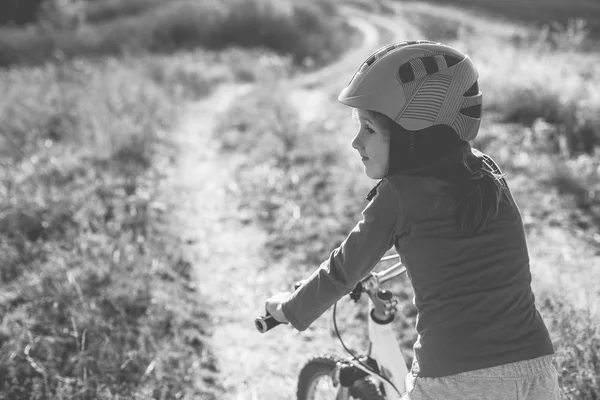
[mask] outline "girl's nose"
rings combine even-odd
[[[351,143],[351,145],[354,149],[358,150],[362,148],[362,144],[359,139],[359,133],[357,133],[355,137],[353,139]]]

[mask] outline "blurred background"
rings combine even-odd
[[[0,12],[0,399],[294,399],[298,372],[310,356],[326,352],[342,353],[328,312],[302,335],[285,326],[262,335],[254,331],[253,318],[263,313],[265,299],[311,273],[345,237],[358,220],[373,182],[362,176],[362,164],[349,143],[356,129],[349,111],[335,99],[364,59],[381,46],[397,41],[427,39],[453,45],[469,55],[478,67],[484,100],[484,122],[473,146],[491,155],[503,169],[522,214],[529,242],[534,293],[557,350],[555,361],[565,399],[600,400],[600,333],[598,329],[600,288],[600,170],[600,3],[594,0],[441,0],[430,2],[366,0],[2,0]],[[347,344],[358,352],[366,351],[366,300],[357,306],[345,299],[339,303],[338,323]],[[401,278],[389,286],[402,303],[394,325],[405,356],[411,361],[415,314],[409,282]]]

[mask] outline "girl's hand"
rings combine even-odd
[[[265,307],[267,312],[276,320],[281,323],[287,324],[289,322],[286,318],[282,310],[282,304],[291,296],[292,292],[283,292],[277,294],[266,300]]]

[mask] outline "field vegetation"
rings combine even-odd
[[[588,25],[591,35],[589,45],[594,45],[594,39],[600,35],[600,6],[597,2],[590,0],[573,0],[569,1],[555,0],[522,0],[517,2],[511,1],[477,0],[433,0],[429,3],[476,11],[493,18],[506,21],[508,25],[516,23],[531,24],[537,28],[547,27],[552,30],[576,25],[578,20],[585,21]]]
[[[11,69],[0,73],[0,83],[5,90],[0,112],[2,131],[0,234],[2,261],[2,301],[0,392],[4,399],[48,398],[173,398],[178,394],[201,393],[212,383],[202,370],[215,370],[214,360],[207,356],[203,337],[209,332],[201,302],[190,282],[191,266],[182,256],[178,237],[169,234],[164,216],[169,207],[158,200],[157,185],[171,156],[167,130],[175,126],[177,97],[170,93],[179,85],[185,85],[187,96],[202,96],[211,83],[198,73],[192,87],[190,75],[168,74],[178,69],[175,61],[169,61],[170,71],[159,58],[140,60],[106,59],[94,62],[81,60],[35,68]],[[165,73],[161,80],[155,78],[158,67]]]
[[[83,3],[80,9],[72,9],[61,6],[61,0],[45,0],[40,7],[39,19],[23,28],[8,26],[0,27],[0,67],[16,64],[37,64],[53,58],[94,57],[107,55],[136,54],[147,52],[171,53],[179,50],[200,47],[217,50],[232,46],[251,48],[260,47],[291,56],[299,66],[310,60],[317,64],[329,61],[340,51],[348,31],[332,3],[325,0],[313,0],[295,6],[292,2],[276,2],[264,0],[228,0],[224,2],[211,0],[158,2],[154,0],[138,0],[130,2],[102,1]]]
[[[217,361],[209,348],[208,307],[194,285],[194,270],[182,249],[182,239],[169,223],[173,203],[159,191],[166,171],[178,154],[171,137],[182,107],[207,95],[221,82],[256,82],[255,89],[224,116],[214,136],[223,154],[237,153],[236,182],[240,190],[240,214],[250,222],[257,220],[270,236],[267,245],[270,261],[289,266],[290,282],[306,277],[344,237],[356,222],[373,182],[366,179],[349,143],[355,125],[346,108],[332,106],[307,125],[278,82],[261,80],[267,68],[278,68],[284,80],[292,72],[332,61],[347,43],[348,28],[338,16],[334,1],[314,0],[303,2],[256,0],[199,1],[111,0],[80,2],[81,9],[65,9],[58,0],[32,1],[40,6],[36,13],[0,28],[0,199],[0,310],[0,398],[15,399],[219,398],[224,395]],[[492,155],[504,169],[521,209],[530,240],[538,303],[557,348],[556,363],[567,399],[600,399],[600,341],[597,288],[583,300],[551,280],[560,272],[543,269],[556,262],[543,233],[553,227],[571,232],[580,248],[561,248],[564,253],[600,253],[600,161],[596,158],[600,141],[600,55],[589,50],[595,28],[597,6],[580,0],[569,3],[568,13],[558,2],[520,1],[519,18],[544,25],[555,19],[562,24],[539,30],[527,30],[502,21],[497,31],[468,14],[430,13],[426,3],[403,8],[400,17],[417,25],[424,38],[442,41],[465,50],[479,67],[486,119],[475,146]],[[403,349],[410,354],[414,333],[415,312],[408,283],[400,280],[392,290],[404,302],[397,323]],[[352,346],[364,348],[364,315],[342,305],[339,316],[345,338]],[[484,7],[490,16],[517,18],[503,2],[454,0],[451,5]],[[407,2],[364,2],[362,8],[389,16]],[[563,267],[588,261],[565,258],[558,259]],[[567,20],[588,15],[587,23]],[[535,3],[537,14],[525,12]]]
[[[224,2],[89,2],[89,18],[82,27],[69,26],[66,11],[50,4],[31,25],[0,27],[0,85],[3,95],[0,104],[0,306],[0,399],[154,399],[218,398],[222,391],[218,377],[218,364],[206,343],[212,329],[207,322],[207,307],[194,284],[194,270],[182,249],[182,239],[169,223],[173,200],[158,191],[169,166],[177,155],[170,133],[176,128],[181,108],[208,94],[221,82],[252,81],[274,63],[285,66],[312,58],[316,64],[325,62],[337,53],[345,27],[337,26],[335,8],[319,0],[301,5],[254,0]],[[250,26],[263,26],[263,31],[250,30]]]
[[[597,157],[600,140],[599,53],[586,50],[588,34],[583,24],[555,30],[524,30],[508,23],[500,30],[513,33],[499,37],[467,14],[457,21],[428,13],[427,8],[402,7],[404,17],[416,24],[424,38],[441,41],[465,50],[480,68],[480,87],[484,94],[486,121],[474,146],[492,155],[504,169],[521,210],[530,240],[537,304],[549,327],[556,350],[555,362],[565,399],[600,399],[600,339],[597,289],[582,286],[583,280],[571,286],[561,286],[560,271],[581,264],[592,272],[600,254],[600,162]],[[361,177],[361,168],[354,161],[349,144],[354,128],[349,113],[333,105],[309,126],[302,125],[284,93],[273,86],[251,94],[241,108],[235,108],[223,118],[223,125],[215,139],[221,140],[223,152],[242,152],[249,156],[238,167],[238,184],[243,194],[242,209],[253,213],[271,234],[267,244],[274,262],[280,267],[282,257],[288,258],[290,281],[305,278],[341,242],[360,216],[364,197],[373,184]],[[393,291],[401,300],[407,300],[396,323],[403,348],[410,354],[413,341],[415,309],[408,301],[412,295],[406,281],[394,284]],[[562,256],[548,250],[544,234],[550,227],[557,227],[578,239],[588,258],[574,260],[565,246]],[[349,342],[364,349],[364,315],[342,305],[338,315]],[[272,111],[258,120],[252,117],[265,108]],[[395,7],[371,9],[376,12],[388,13]],[[333,103],[337,93],[330,93]]]

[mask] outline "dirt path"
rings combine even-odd
[[[267,266],[262,253],[266,237],[262,229],[252,224],[245,224],[239,220],[237,204],[239,196],[233,176],[236,162],[235,156],[222,156],[211,138],[220,114],[226,111],[236,98],[251,90],[252,86],[225,85],[218,88],[212,96],[193,105],[187,113],[178,132],[181,154],[173,174],[175,191],[182,201],[175,216],[181,228],[180,234],[188,243],[186,256],[194,265],[200,295],[209,307],[212,331],[209,345],[219,364],[221,383],[226,392],[223,399],[294,399],[295,381],[298,365],[292,358],[282,357],[282,351],[288,354],[303,354],[303,340],[297,340],[297,333],[289,329],[281,329],[274,335],[261,335],[254,329],[253,318],[262,314],[264,301],[270,292],[287,289],[289,281],[284,268],[270,268],[268,274],[263,272]]]
[[[235,100],[252,89],[252,84],[226,84],[220,86],[210,97],[189,106],[175,135],[181,150],[172,174],[172,190],[181,201],[175,215],[182,237],[187,243],[188,259],[194,264],[200,294],[209,306],[212,334],[209,344],[218,362],[225,393],[223,399],[245,399],[278,400],[295,398],[296,381],[299,370],[308,355],[335,351],[339,353],[339,344],[331,338],[330,325],[327,318],[322,318],[311,330],[301,334],[290,328],[279,329],[277,335],[257,333],[252,320],[263,313],[264,300],[272,293],[289,289],[289,277],[285,275],[286,268],[267,266],[263,252],[266,236],[260,227],[240,221],[237,204],[240,195],[233,176],[238,156],[223,155],[212,138],[221,114],[227,111]],[[290,86],[290,98],[304,120],[311,121],[316,110],[327,101],[328,89],[337,84],[341,76],[346,81],[352,72],[377,46],[379,38],[376,22],[349,11],[349,20],[363,35],[362,45],[349,52],[336,63],[314,73],[308,74],[286,84]]]

